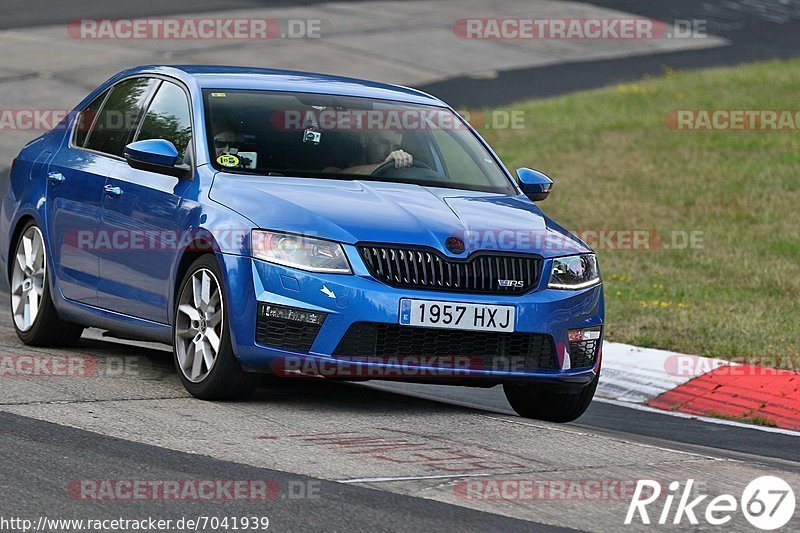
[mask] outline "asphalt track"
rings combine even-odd
[[[800,53],[800,2],[792,0],[782,2],[766,0],[722,0],[703,2],[692,0],[586,0],[587,4],[622,10],[640,16],[670,22],[696,19],[706,21],[706,32],[730,40],[728,46],[639,56],[500,71],[495,78],[481,79],[458,77],[436,82],[420,87],[458,106],[485,106],[505,104],[524,99],[547,97],[639,79],[647,75],[658,76],[669,70],[691,70],[775,59],[796,58]]]
[[[452,528],[462,531],[530,531],[533,527],[542,531],[568,531],[564,528],[548,526],[418,498],[267,469],[126,441],[6,413],[0,413],[0,477],[3,481],[3,515],[30,518],[37,522],[39,516],[61,520],[118,517],[141,519],[149,517],[172,521],[203,516],[269,517],[273,529],[283,531],[376,531],[443,531]],[[275,485],[274,499],[247,501],[184,501],[152,500],[129,502],[64,500],[64,488],[76,479],[120,479],[129,476],[135,470],[138,479],[268,480]],[[302,491],[290,487],[309,487],[319,498],[298,498]],[[25,476],[19,476],[19,464],[25,464]]]
[[[0,20],[0,29],[21,28],[60,24],[65,24],[76,18],[130,18],[147,16],[151,17],[198,12],[221,11],[246,8],[277,7],[322,4],[327,0],[173,0],[167,2],[160,0],[104,1],[90,0],[71,0],[67,1],[41,0],[4,0],[3,5],[4,16]]]
[[[528,68],[499,70],[491,76],[457,76],[435,82],[419,84],[418,88],[436,95],[456,107],[477,107],[506,104],[524,99],[554,96],[642,78],[647,75],[661,75],[666,69],[689,70],[767,60],[797,57],[800,53],[800,0],[719,0],[700,2],[693,0],[587,0],[581,3],[622,11],[671,23],[677,20],[705,20],[707,33],[730,40],[727,46],[657,53],[612,59],[565,63]],[[50,0],[4,0],[0,29],[21,28],[66,23],[77,18],[117,18],[155,16],[266,7],[305,6],[328,3],[334,0],[207,0],[200,2],[189,0],[142,0],[99,2],[92,0],[72,0],[61,2]]]
[[[80,358],[91,371],[64,375],[13,375],[6,363],[0,380],[4,393],[0,405],[0,500],[0,516],[64,518],[177,518],[193,516],[268,516],[273,530],[507,531],[544,530],[545,525],[595,531],[615,531],[621,526],[630,497],[609,501],[471,501],[458,496],[457,486],[470,480],[565,480],[695,479],[712,493],[737,492],[753,478],[772,473],[792,483],[800,480],[800,464],[794,435],[671,417],[597,402],[575,423],[559,425],[527,421],[513,415],[499,388],[481,389],[373,381],[359,384],[308,379],[265,379],[249,402],[215,403],[193,400],[182,390],[167,346],[113,339],[89,329],[77,347],[69,349],[34,349],[19,344],[5,309],[0,318],[0,350],[4,361],[28,356]],[[279,495],[267,501],[99,501],[76,498],[68,487],[85,480],[266,480],[280,487]],[[289,485],[316,483],[318,497],[292,499]],[[732,523],[732,531],[744,530],[742,520]]]

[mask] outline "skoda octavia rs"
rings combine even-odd
[[[580,417],[593,397],[600,375],[604,309],[602,284],[595,254],[584,243],[544,215],[536,204],[548,195],[553,181],[538,171],[522,168],[513,176],[475,130],[443,101],[409,88],[318,74],[236,67],[152,66],[123,71],[92,92],[57,127],[26,145],[14,160],[0,212],[0,255],[8,276],[14,328],[22,342],[31,345],[67,345],[76,341],[85,327],[98,327],[123,337],[172,343],[177,372],[185,388],[197,398],[213,400],[245,398],[259,382],[259,374],[351,380],[381,379],[478,386],[502,385],[512,407],[522,416],[561,422]]]

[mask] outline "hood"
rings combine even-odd
[[[236,211],[249,219],[259,228],[303,234],[353,244],[358,242],[391,243],[433,247],[450,256],[465,255],[477,250],[537,253],[547,257],[590,251],[583,243],[544,216],[535,204],[525,197],[454,189],[427,187],[412,184],[366,181],[233,175],[220,172],[215,176],[209,198]],[[465,254],[453,254],[444,247],[445,240],[453,236],[462,239],[466,246]]]

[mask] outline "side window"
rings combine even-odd
[[[158,81],[152,78],[134,78],[120,83],[114,86],[95,123],[85,143],[85,148],[121,157],[124,147],[128,143],[133,131],[135,131],[137,123],[146,99],[151,89]]]
[[[136,140],[161,139],[170,141],[178,150],[181,161],[187,162],[186,153],[192,139],[191,117],[189,103],[185,93],[178,85],[168,82],[163,82],[151,103],[146,113]]]
[[[90,131],[94,124],[98,116],[100,108],[111,90],[109,88],[97,97],[82,110],[78,116],[76,123],[75,130],[74,144],[79,147],[83,147]]]

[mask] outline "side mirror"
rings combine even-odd
[[[165,174],[181,178],[189,178],[190,169],[185,165],[179,165],[179,152],[171,142],[163,139],[153,139],[133,142],[125,147],[123,154],[129,166],[136,169]]]
[[[533,201],[543,201],[548,197],[553,185],[553,180],[543,173],[533,169],[523,167],[516,170],[519,179],[519,183],[524,194]]]

